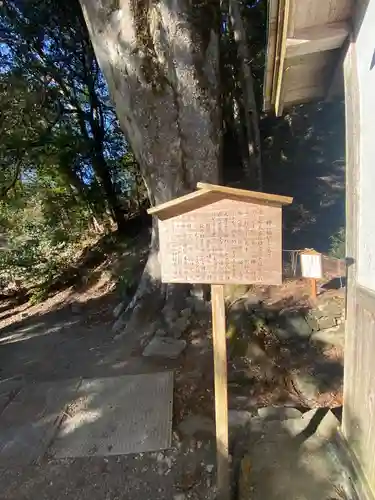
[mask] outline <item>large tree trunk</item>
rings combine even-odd
[[[211,0],[80,0],[98,61],[107,80],[121,126],[139,163],[152,205],[161,203],[195,189],[197,181],[217,182],[221,150],[221,125],[219,73],[219,45],[220,13],[219,2]],[[130,306],[136,305],[140,296],[160,288],[160,272],[157,254],[157,236],[154,232],[152,239],[151,252],[140,287]],[[153,298],[153,306],[161,307]]]

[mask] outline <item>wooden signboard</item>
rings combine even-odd
[[[301,265],[302,276],[310,280],[310,297],[312,301],[315,301],[317,297],[317,279],[321,279],[323,274],[322,271],[322,255],[314,250],[307,249],[300,253]]]
[[[301,260],[301,268],[303,277],[307,278],[322,279],[322,257],[320,253],[307,253],[301,252],[300,256]]]
[[[223,284],[228,283],[238,284],[259,283],[272,285],[281,284],[281,208],[247,201],[228,199],[220,199],[210,204],[160,222],[159,227],[160,248],[162,257],[162,282]]]
[[[217,483],[219,498],[228,500],[230,496],[229,477],[228,442],[227,369],[225,307],[223,285],[228,283],[237,284],[247,284],[258,283],[270,285],[282,284],[282,205],[292,203],[292,198],[201,183],[197,183],[199,190],[171,201],[150,209],[149,213],[157,216],[159,221],[160,252],[162,272],[162,281],[168,283],[211,283],[214,360],[216,438],[217,442]]]

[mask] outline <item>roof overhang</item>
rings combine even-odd
[[[268,0],[269,7],[268,18],[268,30],[267,57],[264,88],[264,110],[268,111],[273,109],[278,116],[282,115],[284,109],[294,105],[343,93],[342,70],[343,47],[350,32],[350,23],[353,5],[355,0]]]
[[[281,207],[283,205],[291,204],[294,198],[278,195],[251,191],[206,183],[198,182],[197,185],[198,190],[154,207],[148,208],[148,213],[152,215],[156,215],[161,221],[202,207],[214,203],[223,199],[229,199],[264,205],[269,205]]]

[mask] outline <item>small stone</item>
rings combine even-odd
[[[243,410],[229,410],[228,413],[228,421],[229,427],[242,427],[246,425],[252,417],[252,415],[250,412]]]
[[[314,314],[314,313],[310,311],[306,316],[306,320],[308,324],[311,328],[313,332],[319,330],[319,326],[318,319]],[[321,316],[322,315],[318,316],[321,317]]]
[[[325,392],[336,393],[342,391],[343,375],[343,367],[341,363],[336,363],[316,362],[313,370],[311,373],[304,371],[297,372],[293,374],[293,384],[296,389],[308,403],[315,403],[321,394]]]
[[[319,345],[321,343],[329,345],[334,345],[340,347],[344,347],[345,341],[345,327],[344,323],[334,327],[316,332],[314,332],[310,339],[311,342]]]
[[[214,469],[214,465],[212,464],[207,464],[205,468],[208,474],[209,472],[209,474],[212,473],[213,469]]]
[[[119,317],[122,312],[124,307],[124,303],[122,302],[121,302],[114,308],[113,312],[113,315],[116,320]]]
[[[295,337],[309,338],[312,332],[312,328],[311,327],[302,313],[294,311],[286,311],[281,315],[279,319],[281,324],[279,326],[285,329],[290,331]]]
[[[228,285],[224,285],[224,295],[226,299],[230,302],[231,302],[242,297],[247,293],[249,289],[249,285],[240,285],[226,284]]]
[[[163,309],[162,313],[164,316],[165,320],[168,325],[168,326],[173,327],[174,324],[178,317],[178,312],[174,309],[169,307],[164,309]]]
[[[156,459],[158,463],[159,463],[163,462],[164,458],[164,455],[160,452],[159,454],[158,452]]]
[[[191,318],[192,314],[192,309],[190,308],[186,308],[181,311],[180,316],[186,318]]]
[[[336,324],[336,322],[335,317],[331,316],[324,316],[318,320],[319,329],[322,330],[334,327]]]
[[[167,333],[165,330],[159,329],[154,333],[155,337],[164,337],[168,334]]]
[[[190,290],[190,294],[192,298],[199,301],[204,302],[204,292],[203,287],[195,286]]]
[[[183,333],[187,328],[189,326],[189,322],[187,318],[183,317],[177,319],[174,323],[172,327],[173,336],[176,338],[180,338]]]
[[[288,340],[294,337],[295,336],[293,332],[284,328],[278,327],[276,327],[272,329],[273,332],[279,340],[284,341]]]
[[[297,408],[287,407],[281,407],[269,406],[267,407],[259,408],[258,413],[259,417],[269,421],[274,420],[278,420],[282,421],[288,419],[295,418],[299,418],[303,415]]]
[[[184,500],[186,499],[186,495],[182,493],[177,493],[179,494],[174,495],[173,500]]]
[[[335,300],[329,300],[323,304],[319,307],[323,313],[324,316],[335,317],[340,317],[344,309],[344,302],[339,302]]]
[[[154,337],[149,343],[144,350],[142,354],[146,357],[164,357],[170,359],[176,359],[186,347],[186,340],[175,339],[164,337]]]
[[[292,375],[294,385],[297,390],[306,400],[310,402],[315,401],[319,396],[319,389],[317,383],[318,382],[315,377],[307,373],[301,372],[297,372]]]

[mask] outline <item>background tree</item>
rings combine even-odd
[[[10,108],[14,120],[23,121],[17,137],[12,123],[8,122],[8,134],[10,142],[3,147],[7,150],[7,165],[12,153],[16,165],[20,162],[28,165],[51,162],[59,169],[81,198],[85,200],[94,212],[107,211],[120,228],[124,223],[125,219],[116,187],[118,177],[122,175],[121,160],[127,146],[119,129],[116,116],[108,96],[107,87],[96,60],[79,4],[42,0],[21,1],[7,0],[1,3],[0,18],[0,31],[2,50],[8,57],[2,73],[3,92],[13,96],[13,102]],[[17,110],[14,105],[17,98],[21,100]]]

